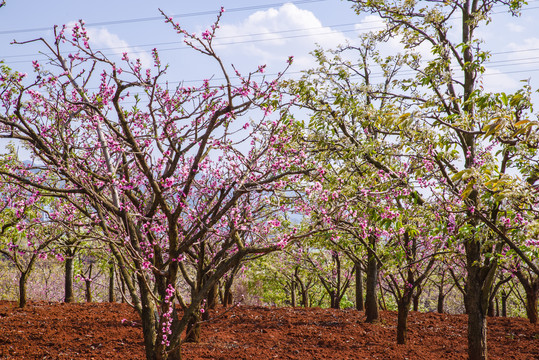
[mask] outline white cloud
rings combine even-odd
[[[361,22],[355,25],[355,27],[358,31],[359,32],[363,33],[370,32],[374,32],[385,29],[386,23],[381,17],[380,17],[376,15],[367,15]]]
[[[504,92],[508,93],[519,89],[520,83],[510,76],[497,69],[485,67],[485,71],[480,81],[480,82],[484,89],[488,92]]]
[[[108,53],[108,48],[113,53],[121,57],[124,52],[127,52],[130,59],[135,59],[140,58],[143,68],[147,68],[152,66],[153,62],[151,55],[139,48],[130,46],[126,41],[121,39],[117,35],[110,32],[105,28],[88,28],[87,32],[90,39],[90,42],[93,47],[106,48],[105,53]]]
[[[130,59],[134,60],[140,58],[143,69],[153,66],[153,60],[151,55],[146,51],[138,47],[133,47],[129,45],[127,41],[123,40],[117,35],[104,28],[95,28],[91,27],[86,29],[89,39],[90,44],[93,50],[99,49],[107,56],[111,53],[122,58],[123,53],[127,52]],[[66,24],[66,35],[71,33],[72,29],[77,22],[72,21]]]
[[[509,31],[519,33],[523,32],[525,29],[525,27],[517,24],[515,23],[509,22],[511,23],[507,23],[507,27]]]
[[[359,34],[365,34],[371,32],[377,32],[384,29],[386,26],[385,20],[376,15],[368,15],[359,23],[355,27]],[[406,52],[406,51],[402,42],[403,38],[400,34],[389,38],[384,42],[377,45],[381,55],[383,57]],[[428,60],[433,58],[430,43],[424,42],[414,49],[414,52],[419,53],[424,60]]]
[[[508,44],[509,49],[515,51],[521,51],[533,49],[539,49],[539,38],[535,37],[529,37],[531,38],[526,38],[522,39],[522,41],[518,43],[514,42],[512,42]],[[537,52],[529,52],[536,55],[539,54],[539,50],[535,51]]]
[[[255,12],[239,24],[222,24],[215,40],[216,45],[226,46],[228,51],[232,52],[236,55],[241,55],[249,59],[248,63],[275,65],[276,67],[283,66],[290,55],[295,57],[295,68],[306,68],[314,66],[314,61],[309,52],[315,49],[317,43],[324,48],[335,48],[339,45],[347,42],[347,38],[343,33],[324,26],[312,12],[298,8],[295,4],[287,3],[278,8],[271,8],[267,10]]]
[[[505,63],[500,64],[500,66],[505,65],[504,69],[512,72],[512,78],[519,80],[525,80],[530,79],[533,81],[538,69],[537,66],[537,60],[539,57],[539,38],[535,37],[523,38],[520,42],[512,42],[507,45],[507,48],[512,52],[508,54],[505,60]]]

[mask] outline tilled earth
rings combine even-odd
[[[202,341],[197,344],[186,344],[181,348],[185,359],[368,359],[466,359],[466,316],[411,312],[409,320],[409,343],[405,345],[396,345],[396,312],[381,312],[381,322],[377,324],[364,324],[364,313],[353,310],[339,310],[312,308],[275,308],[239,306],[231,309],[219,308],[211,314],[212,319],[202,326]],[[141,326],[136,314],[128,305],[103,303],[75,304],[49,303],[30,303],[26,309],[17,309],[15,302],[0,302],[0,359],[144,359]],[[490,359],[539,359],[539,325],[532,325],[526,319],[514,318],[489,318],[488,343]]]

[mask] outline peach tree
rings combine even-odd
[[[35,74],[30,76],[3,67],[0,90],[1,107],[0,128],[1,136],[17,140],[30,150],[33,162],[40,170],[25,176],[16,175],[14,171],[1,171],[22,185],[36,189],[42,197],[64,197],[102,230],[103,238],[113,255],[130,295],[131,302],[141,317],[147,359],[181,358],[182,334],[193,319],[211,288],[242,260],[284,248],[296,235],[292,232],[272,233],[280,224],[273,219],[272,206],[286,212],[291,204],[280,204],[278,195],[305,173],[305,156],[289,146],[290,129],[295,126],[285,101],[277,90],[277,79],[254,78],[265,70],[262,66],[245,75],[234,69],[233,76],[212,47],[221,14],[214,25],[199,36],[188,33],[170,18],[164,17],[191,48],[214,62],[225,80],[221,84],[209,78],[194,86],[179,85],[171,88],[166,82],[167,66],[162,65],[157,50],[152,51],[154,63],[152,69],[143,69],[140,59],[132,60],[126,52],[121,60],[114,61],[93,50],[82,20],[72,27],[56,27],[52,41],[41,38],[31,41],[41,43],[49,56],[47,64],[33,63]],[[185,300],[179,289],[181,283],[190,286],[190,295]],[[175,306],[179,303],[183,308],[183,315],[178,318]],[[187,268],[193,263],[199,266],[194,272]],[[53,176],[57,181],[46,181]]]

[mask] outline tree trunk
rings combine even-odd
[[[539,291],[539,277],[533,278],[533,275],[526,276],[526,274],[521,270],[517,270],[516,274],[525,291],[526,295],[526,300],[525,304],[527,316],[531,323],[536,324],[538,319],[538,311],[537,311]]]
[[[291,305],[292,307],[296,307],[296,300],[295,281],[292,279],[290,283],[290,289],[291,301]]]
[[[308,289],[307,287],[301,279],[299,275],[299,269],[300,268],[296,267],[295,274],[294,276],[299,286],[299,288],[301,296],[301,305],[304,307],[309,307],[309,302]]]
[[[492,297],[489,301],[487,313],[488,318],[489,317],[494,317],[495,313],[494,299]]]
[[[216,308],[217,302],[219,284],[215,283],[210,289],[208,293],[206,305],[205,309],[210,309],[212,310]]]
[[[27,302],[27,282],[29,275],[29,271],[27,270],[26,272],[22,272],[19,278],[19,299],[18,304],[19,308],[23,308],[26,306]]]
[[[503,317],[507,317],[507,300],[509,296],[510,295],[506,293],[505,290],[502,290],[501,303],[501,316]]]
[[[336,290],[334,289],[332,289],[329,293],[331,301],[331,308],[334,309],[340,309],[340,299]]]
[[[356,284],[356,310],[360,311],[364,311],[363,288],[362,273],[360,264],[355,264],[356,270],[355,268]]]
[[[125,300],[126,294],[126,289],[125,282],[123,278],[123,276],[120,276],[121,287],[122,291],[122,296],[121,303],[125,303],[126,299]]]
[[[413,311],[418,311],[420,297],[423,291],[421,286],[418,286],[416,291],[414,295],[413,296]]]
[[[468,354],[470,360],[487,360],[487,312],[489,303],[489,299],[496,269],[496,262],[481,265],[481,244],[474,239],[470,239],[465,242],[466,250],[467,269],[468,273],[466,288],[466,306],[468,313]]]
[[[310,306],[309,301],[308,290],[306,289],[302,289],[302,294],[301,292],[302,300],[302,306],[306,308]]]
[[[366,322],[371,323],[379,321],[379,313],[377,297],[377,290],[378,268],[377,260],[373,253],[371,253],[375,251],[375,238],[371,236],[369,240],[371,248],[371,251],[369,251],[367,268],[366,291],[366,301],[365,306]]]
[[[217,302],[219,284],[217,282],[212,286],[211,286],[208,292],[205,305],[201,317],[203,321],[205,321],[209,320],[209,311],[207,310],[211,310],[215,309]]]
[[[341,295],[343,294],[340,294],[341,288],[341,264],[339,254],[340,253],[334,252],[332,256],[335,264],[335,268],[337,273],[337,278],[336,289],[333,289],[331,294],[330,295],[334,298],[333,300],[333,304],[332,308],[336,309],[340,309],[340,305]],[[344,288],[343,291],[345,290]]]
[[[88,275],[88,277],[85,277],[84,282],[85,280],[85,298],[86,302],[92,302],[91,284],[92,280],[92,275],[93,263],[90,263]]]
[[[526,288],[526,310],[527,316],[531,324],[537,324],[538,316],[538,307],[539,283],[539,279],[535,283],[536,286],[530,288]]]
[[[65,289],[65,294],[64,303],[74,303],[73,281],[74,265],[74,261],[72,252],[66,252],[65,267],[65,277],[64,281]]]
[[[91,279],[85,279],[85,301],[88,302],[92,302],[91,282]]]
[[[115,296],[115,266],[113,261],[109,265],[109,277],[108,298],[108,302],[112,303],[116,301]]]
[[[468,319],[468,352],[470,360],[487,360],[487,320],[485,311],[470,304]]]
[[[379,301],[379,306],[382,310],[387,311],[387,305],[385,299],[385,293],[383,288],[381,287],[379,287],[380,294]]]
[[[225,286],[224,293],[223,302],[223,306],[226,307],[233,304],[233,295],[229,286]]]
[[[151,295],[146,286],[146,281],[141,274],[137,274],[137,281],[140,293],[141,309],[141,318],[145,351],[147,360],[154,360],[160,357],[156,342],[157,334],[157,325],[159,320],[157,316],[157,311],[152,300]]]
[[[437,308],[437,312],[440,313],[444,313],[444,302],[445,296],[443,293],[443,289],[440,289],[439,294],[438,292]]]
[[[408,339],[408,335],[407,320],[410,308],[411,302],[411,296],[405,294],[402,299],[398,302],[398,312],[397,335],[397,344],[406,344]]]
[[[200,340],[200,335],[201,327],[199,315],[196,313],[200,313],[200,311],[195,311],[191,317],[188,323],[186,330],[186,336],[185,341],[187,342],[194,343],[198,343]]]
[[[229,273],[228,277],[225,282],[224,287],[223,306],[226,307],[233,304],[233,300],[232,287],[235,276],[239,269],[239,264]]]

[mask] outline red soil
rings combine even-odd
[[[184,344],[183,349],[184,359],[411,359],[466,359],[466,316],[411,312],[409,320],[409,345],[396,345],[396,314],[392,312],[382,312],[382,321],[376,325],[363,323],[364,314],[353,310],[338,310],[311,308],[270,308],[241,306],[230,310],[220,308],[211,314],[213,319],[202,327],[202,341],[198,344]],[[88,304],[30,303],[26,309],[17,309],[13,302],[0,302],[0,359],[144,359],[144,354],[140,322],[132,309],[123,304],[92,303]],[[539,325],[532,325],[526,319],[514,318],[490,318],[488,332],[489,355],[491,359],[539,359]]]

